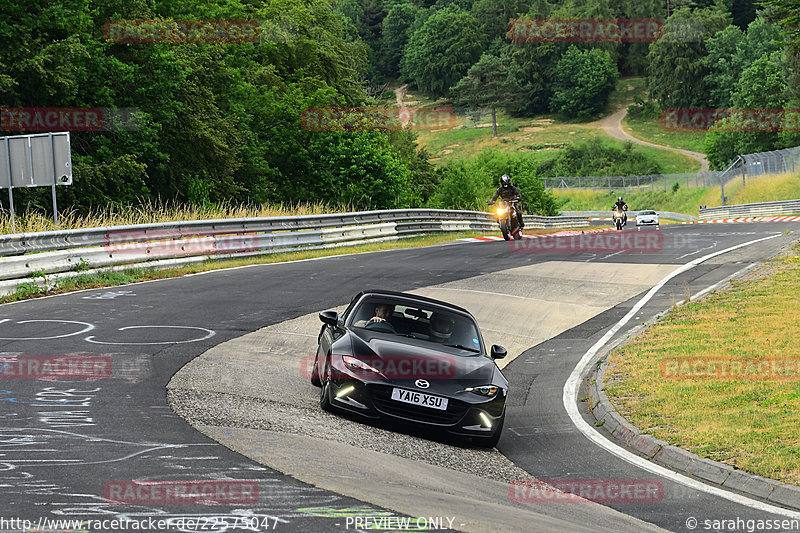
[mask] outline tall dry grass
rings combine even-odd
[[[57,229],[71,229],[180,221],[260,217],[309,215],[353,211],[352,207],[346,206],[340,207],[330,206],[320,203],[308,203],[269,205],[249,205],[222,203],[213,205],[165,204],[147,200],[138,205],[124,206],[111,206],[98,209],[86,214],[81,214],[74,210],[69,210],[59,213],[59,223],[57,228],[52,218],[52,213],[41,213],[35,212],[18,215],[15,220],[15,233],[50,231]],[[12,233],[12,226],[9,213],[4,212],[0,214],[0,231],[4,234]]]

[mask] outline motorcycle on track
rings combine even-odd
[[[501,199],[495,203],[490,201],[489,206],[495,206],[495,215],[499,224],[501,232],[505,240],[513,239],[518,240],[522,239],[523,234],[516,216],[516,201],[508,201]]]
[[[626,225],[625,215],[622,209],[616,207],[613,211],[613,219],[616,230],[622,230],[623,226]]]

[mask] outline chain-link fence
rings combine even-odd
[[[547,189],[576,189],[615,190],[627,193],[639,190],[668,190],[676,185],[683,188],[702,187],[720,187],[724,206],[724,185],[739,177],[745,185],[748,180],[763,176],[790,173],[800,173],[800,147],[737,156],[725,170],[677,174],[667,174],[632,176],[593,176],[571,177],[548,177],[542,178]]]
[[[633,191],[638,190],[667,190],[676,183],[681,187],[704,187],[717,186],[723,171],[708,171],[693,173],[622,176],[593,176],[571,177],[550,177],[542,178],[547,189],[568,189],[577,188],[584,189]]]
[[[763,152],[738,156],[737,160],[740,168],[740,174],[746,177],[753,178],[764,175],[800,172],[800,147],[795,147],[774,151]]]

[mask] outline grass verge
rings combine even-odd
[[[15,218],[15,231],[24,233],[32,232],[113,226],[181,221],[282,216],[314,215],[328,213],[356,211],[348,206],[327,206],[321,203],[314,204],[244,205],[225,203],[203,205],[185,204],[162,204],[148,199],[137,205],[110,206],[82,215],[74,211],[59,212],[59,227],[54,226],[51,214],[31,212]],[[0,213],[0,234],[12,233],[10,216],[6,213]]]
[[[669,181],[667,190],[640,190],[635,192],[619,190],[610,191],[579,189],[553,190],[554,194],[563,204],[560,210],[608,210],[618,196],[623,195],[631,210],[651,209],[697,215],[701,204],[713,208],[721,205],[721,191],[719,187],[698,187],[686,188],[681,182],[677,192],[672,192]],[[786,174],[747,180],[743,185],[741,178],[733,178],[724,186],[728,205],[795,199],[800,198],[800,176]]]
[[[700,153],[705,153],[704,146],[705,136],[705,132],[694,132],[668,131],[662,127],[658,118],[654,119],[645,119],[638,117],[632,117],[627,114],[621,123],[633,136],[646,141],[666,146],[688,150]]]
[[[537,162],[555,158],[564,147],[579,141],[594,140],[622,147],[624,142],[607,136],[601,126],[600,119],[633,101],[634,95],[644,93],[644,78],[623,78],[618,81],[605,112],[589,120],[565,120],[560,115],[549,114],[533,117],[513,117],[499,109],[497,113],[498,137],[492,138],[491,118],[489,114],[474,116],[459,114],[456,119],[456,125],[453,129],[419,132],[418,142],[431,156],[430,161],[439,166],[443,166],[449,163],[472,159],[489,147],[504,152],[522,152],[527,157]],[[635,149],[660,165],[663,173],[676,173],[691,172],[700,169],[699,162],[680,154],[668,150],[635,145]],[[421,98],[410,93],[405,97],[416,105]],[[658,118],[653,123],[658,127]]]
[[[636,426],[658,438],[707,458],[723,462],[747,471],[788,483],[800,484],[800,359],[800,243],[796,243],[788,252],[767,262],[756,272],[701,301],[673,309],[668,316],[610,355],[605,385],[607,394],[620,413]]]

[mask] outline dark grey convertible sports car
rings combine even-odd
[[[332,310],[319,313],[323,325],[318,338],[319,345],[311,374],[312,384],[321,387],[320,404],[324,410],[347,411],[368,418],[389,420],[442,430],[452,435],[472,437],[479,445],[494,446],[500,438],[504,421],[508,382],[494,361],[507,355],[503,346],[493,345],[488,353],[474,317],[464,309],[441,301],[404,293],[371,290],[358,293],[341,316]]]

